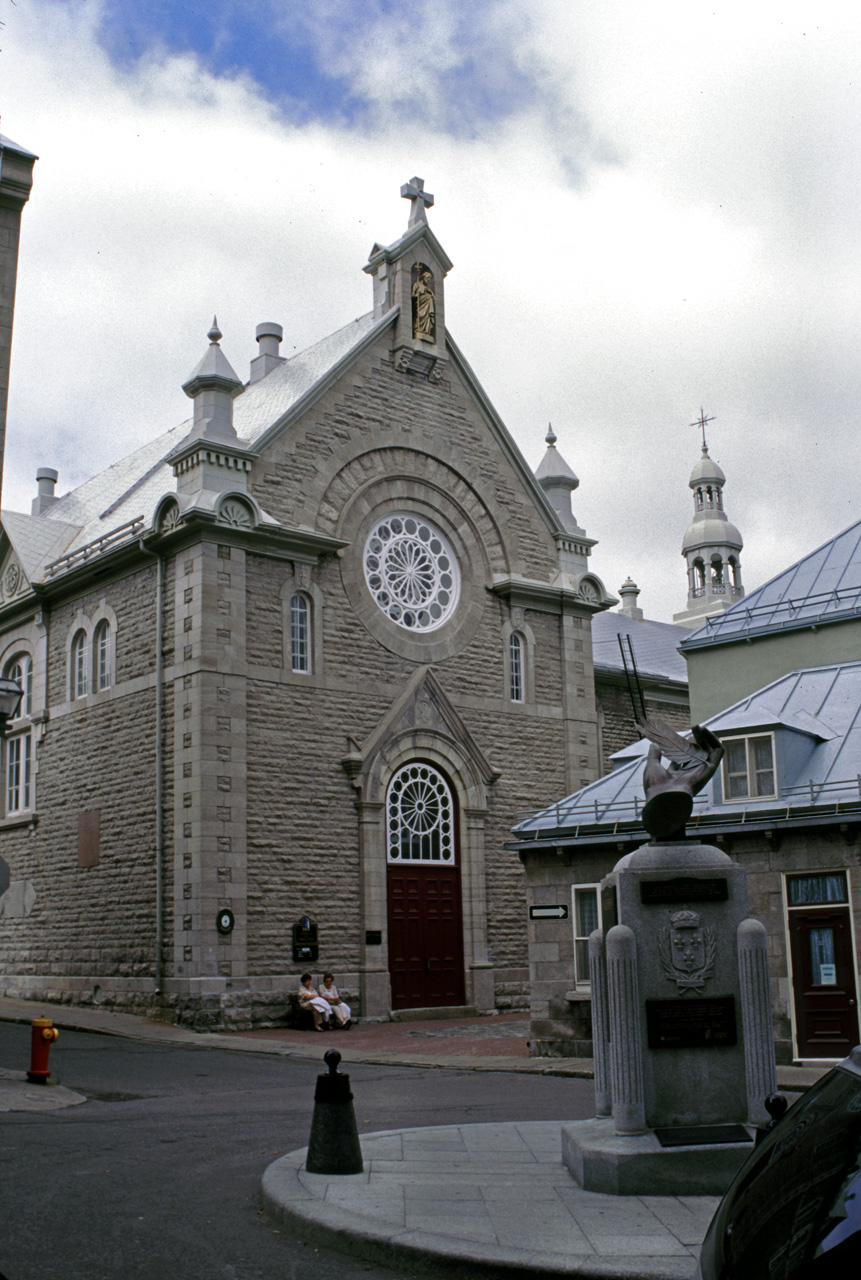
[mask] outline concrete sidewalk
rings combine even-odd
[[[693,1273],[700,1245],[718,1202],[718,1197],[617,1197],[581,1191],[561,1162],[561,1121],[470,1125],[392,1131],[362,1136],[363,1174],[329,1177],[304,1171],[305,1150],[293,1152],[270,1165],[263,1177],[262,1192],[266,1211],[306,1239],[389,1266],[433,1266],[433,1274],[603,1277],[607,1280],[689,1280]]]

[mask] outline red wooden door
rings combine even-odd
[[[388,922],[389,966],[392,988],[392,1008],[397,1009],[455,1006],[465,1004],[465,993],[459,868],[425,863],[393,865],[388,866]]]
[[[797,1035],[799,1056],[813,1058],[844,1058],[858,1042],[857,997],[848,905],[807,909],[790,908],[789,925]]]

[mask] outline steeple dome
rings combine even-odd
[[[698,424],[703,430],[702,454],[691,473],[689,484],[694,496],[694,517],[683,538],[681,552],[686,559],[688,575],[688,596],[686,609],[674,615],[674,621],[680,625],[693,627],[701,624],[707,617],[725,610],[744,594],[741,578],[740,553],[744,544],[738,528],[730,522],[724,510],[723,493],[726,477],[720,466],[710,457],[705,439],[705,420],[702,416]]]

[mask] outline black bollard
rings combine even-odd
[[[353,1104],[349,1075],[337,1071],[342,1055],[332,1048],[323,1055],[329,1072],[318,1076],[315,1094],[315,1104],[305,1168],[308,1172],[332,1175],[345,1175],[363,1172],[363,1162]]]

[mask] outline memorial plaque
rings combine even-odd
[[[753,1143],[753,1140],[747,1130],[741,1124],[698,1125],[657,1128],[653,1131],[662,1147],[674,1147],[679,1146]]]
[[[601,906],[602,928],[605,936],[609,929],[618,924],[618,910],[616,886],[611,884],[601,889]]]
[[[646,999],[647,1035],[649,1049],[675,1049],[733,1047],[737,1042],[734,996],[696,999]]]
[[[304,963],[317,961],[319,957],[318,932],[318,925],[307,916],[304,916],[292,926],[292,950],[294,963]]]
[[[645,905],[672,904],[695,902],[722,902],[728,900],[728,883],[725,877],[696,878],[692,877],[675,877],[671,879],[653,880],[640,880],[640,901]]]

